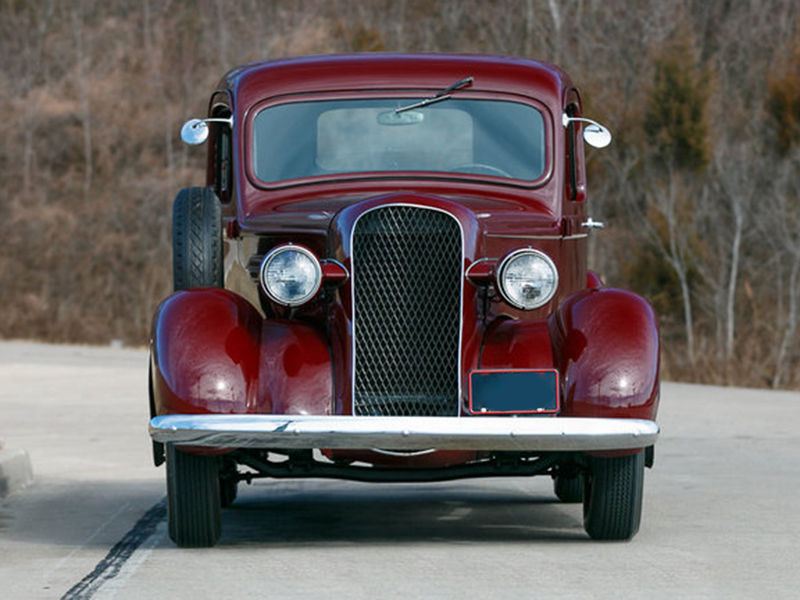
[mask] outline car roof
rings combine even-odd
[[[468,76],[472,76],[474,80],[471,90],[509,93],[533,97],[554,107],[561,104],[565,90],[572,87],[569,77],[555,65],[527,59],[493,56],[426,54],[374,54],[330,55],[289,58],[249,64],[230,71],[220,82],[220,89],[229,89],[240,112],[265,99],[283,95],[362,90],[425,90],[439,91]]]

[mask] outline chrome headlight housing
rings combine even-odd
[[[319,290],[322,279],[322,269],[319,261],[309,249],[291,244],[279,246],[271,250],[263,259],[260,270],[260,281],[262,288],[269,298],[275,302],[284,306],[299,306],[311,300]]]
[[[519,249],[508,254],[499,265],[497,280],[499,290],[506,302],[517,308],[525,310],[531,310],[542,307],[552,299],[558,289],[558,273],[555,265],[549,257],[540,251],[531,249]]]

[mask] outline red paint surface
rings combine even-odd
[[[260,314],[246,301],[233,293],[216,289],[200,289],[175,293],[163,302],[156,313],[153,336],[154,393],[156,414],[183,413],[246,413],[256,402],[256,385],[258,377],[261,324]]]
[[[242,298],[228,291],[215,289],[200,289],[176,293],[163,303],[156,315],[153,334],[154,392],[156,414],[195,413],[330,414],[332,403],[331,359],[324,336],[308,324],[274,320],[263,320],[256,310]]]
[[[564,393],[563,416],[618,417],[655,419],[659,397],[659,336],[657,320],[652,307],[640,297],[627,291],[605,288],[590,290],[577,294],[561,305],[551,321],[555,364],[561,374]]]
[[[356,220],[368,210],[391,204],[411,204],[448,212],[457,219],[463,232],[464,252],[463,318],[461,334],[462,406],[468,408],[469,371],[476,369],[557,369],[560,375],[561,415],[578,416],[656,418],[659,383],[659,345],[657,320],[648,302],[628,292],[603,288],[599,277],[587,269],[587,235],[581,224],[589,215],[582,144],[577,145],[578,176],[573,196],[566,167],[567,137],[559,119],[569,104],[580,115],[579,96],[564,73],[552,66],[527,60],[486,57],[419,55],[360,55],[340,57],[312,57],[263,63],[233,71],[219,85],[233,112],[234,199],[224,207],[227,254],[248,262],[257,241],[258,254],[284,242],[307,246],[322,262],[325,284],[313,302],[294,310],[277,309],[265,302],[266,319],[243,298],[224,290],[193,290],[174,294],[163,303],[155,317],[153,337],[154,389],[157,413],[199,413],[351,414],[353,340],[350,236]],[[334,180],[310,180],[269,188],[249,177],[249,125],[259,105],[291,97],[308,99],[384,93],[422,99],[468,75],[475,77],[474,85],[457,93],[466,97],[503,97],[537,105],[546,116],[547,174],[536,183],[501,182],[466,176],[416,173],[339,176]],[[507,252],[526,247],[544,251],[559,270],[559,288],[551,303],[532,312],[512,308],[496,294],[495,265]],[[382,465],[429,467],[459,464],[476,459],[476,453],[434,453],[410,458],[336,451],[336,460],[369,460]],[[208,184],[214,184],[213,161],[209,161]]]

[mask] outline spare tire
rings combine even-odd
[[[219,200],[211,189],[195,187],[181,190],[175,200],[173,206],[173,278],[175,291],[200,287],[223,287],[223,267],[221,205]]]

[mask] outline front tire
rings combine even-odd
[[[214,546],[221,535],[221,509],[219,467],[218,457],[197,456],[185,453],[175,448],[173,444],[167,444],[167,469],[168,522],[170,539],[180,547],[193,548]]]
[[[634,455],[614,458],[590,458],[589,469],[584,478],[584,491],[583,504],[584,528],[591,538],[597,540],[630,540],[638,531],[641,519],[644,475],[644,451]]]
[[[554,479],[554,492],[561,502],[566,503],[578,503],[582,502],[583,496],[583,480],[581,476],[576,474],[575,476],[569,477],[562,475],[556,475]]]
[[[238,475],[237,464],[233,459],[221,459],[219,482],[220,480],[220,495],[222,508],[227,508],[235,501],[238,495]]]

